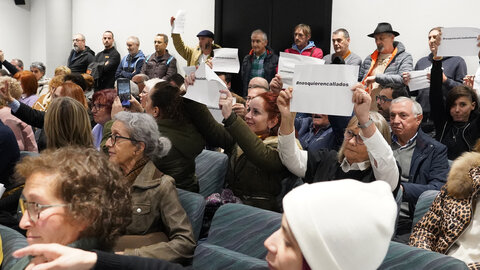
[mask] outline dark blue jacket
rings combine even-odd
[[[270,47],[266,47],[267,54],[264,60],[263,66],[264,72],[264,77],[269,83],[275,76],[279,58]],[[250,75],[253,61],[255,52],[254,54],[253,48],[249,53],[249,54],[245,56],[242,62],[241,73],[242,80],[243,86],[243,96],[247,95],[249,80]]]
[[[139,50],[137,54],[133,57],[129,54],[123,57],[123,58],[118,66],[118,67],[115,74],[115,79],[122,78],[127,78],[131,80],[134,76],[140,73],[143,65],[145,61],[145,56],[141,50]]]
[[[317,151],[321,149],[338,150],[338,147],[335,147],[335,135],[331,126],[326,127],[316,133],[314,131],[313,124],[313,120],[311,116],[304,118],[295,118],[295,128],[298,132],[298,138],[304,150]]]
[[[403,200],[409,202],[410,208],[413,210],[419,196],[426,190],[439,190],[446,182],[449,166],[447,156],[447,147],[427,135],[419,129],[416,140],[416,144],[412,158],[408,182],[401,182],[404,189]]]

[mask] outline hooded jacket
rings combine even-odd
[[[133,57],[129,54],[123,57],[116,71],[115,75],[115,79],[121,78],[125,78],[132,79],[132,77],[140,73],[143,65],[145,61],[145,56],[141,50],[139,50],[137,54]]]
[[[306,56],[309,56],[321,59],[323,58],[323,51],[319,48],[316,47],[314,42],[310,40],[306,47],[301,50],[299,50],[296,44],[293,44],[291,48],[286,49],[285,52],[294,54],[298,54]]]
[[[95,54],[87,45],[84,50],[77,54],[73,48],[68,58],[67,64],[68,68],[70,68],[72,73],[86,73],[87,68],[90,63],[94,62],[95,58]]]
[[[410,72],[413,68],[413,59],[411,55],[405,51],[404,45],[401,42],[395,41],[393,42],[394,50],[392,56],[383,74],[375,74],[376,78],[375,81],[380,84],[383,85],[390,83],[398,84],[399,85],[403,84],[403,80],[402,75],[403,72]],[[372,54],[366,57],[361,66],[358,78],[358,81],[364,81],[370,74],[374,67],[379,54],[378,50],[375,50]]]
[[[279,58],[270,47],[267,46],[266,49],[267,54],[264,60],[263,65],[264,73],[264,77],[269,83],[275,76]],[[245,97],[248,89],[248,84],[250,79],[250,75],[253,61],[255,56],[255,51],[254,53],[253,48],[249,53],[249,54],[245,56],[242,62],[241,74],[242,78],[243,88],[243,93]]]
[[[408,245],[445,254],[460,236],[467,228],[472,220],[474,212],[478,193],[480,189],[480,153],[472,152],[465,153],[454,162],[448,176],[447,184],[443,187],[433,202],[429,210],[419,221],[414,227]],[[468,266],[472,269],[480,269],[480,263],[475,263]]]

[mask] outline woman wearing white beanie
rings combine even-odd
[[[268,251],[266,258],[270,268],[280,270],[284,269],[295,270],[311,269],[315,270],[326,269],[330,270],[341,269],[359,269],[366,270],[378,268],[386,255],[391,237],[393,233],[397,209],[396,203],[392,196],[390,187],[386,182],[380,181],[365,183],[350,179],[310,184],[305,184],[293,190],[284,197],[283,202],[284,212],[281,228],[270,236],[264,243]]]

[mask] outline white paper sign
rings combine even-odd
[[[351,87],[357,83],[358,73],[358,66],[346,65],[324,65],[311,64],[307,65],[296,65],[293,78],[294,83],[293,88],[294,89],[291,104],[291,111],[298,112],[323,114],[332,115],[351,116],[353,111],[352,94]]]
[[[177,34],[183,34],[184,32],[185,23],[186,19],[186,11],[182,10],[178,10],[176,15],[175,18],[173,25],[172,33]]]
[[[219,90],[223,89],[227,89],[227,87],[221,79],[217,76],[213,70],[208,67],[205,63],[202,63],[196,71],[195,74],[195,80],[194,84],[188,87],[187,92],[184,97],[201,103],[206,105],[210,107],[218,107],[219,100],[220,94]]]
[[[4,184],[0,184],[0,196],[1,198],[6,189],[4,186]]]
[[[430,82],[427,77],[427,75],[429,72],[428,68],[424,70],[412,71],[408,72],[410,73],[410,80],[408,85],[410,90],[410,91],[414,91],[422,89],[425,89],[430,87]]]
[[[477,38],[480,33],[480,28],[464,27],[453,27],[451,28],[442,28],[442,36],[440,44],[437,52],[437,56],[477,56],[479,51],[479,47],[477,47]]]
[[[218,72],[234,73],[238,73],[240,69],[238,54],[238,48],[221,48],[219,49],[214,49],[214,56],[212,60],[213,71]]]
[[[196,72],[196,66],[185,66],[184,68],[183,66],[184,73],[185,71],[185,76],[189,76],[192,72]]]
[[[292,81],[294,73],[295,65],[302,64],[315,64],[322,65],[326,62],[323,59],[307,56],[295,54],[280,52],[280,55],[278,65],[278,73],[281,77],[285,88],[293,85]]]

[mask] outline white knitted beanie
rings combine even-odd
[[[284,213],[290,228],[299,245],[303,255],[312,270],[326,269],[330,270],[341,269],[345,270],[352,269],[372,270],[378,268],[386,255],[394,229],[397,210],[397,206],[394,199],[389,185],[383,181],[377,181],[370,183],[363,183],[357,180],[347,179],[303,185],[293,190],[286,195],[283,200]]]

